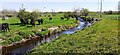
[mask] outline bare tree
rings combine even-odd
[[[82,10],[78,8],[76,10],[75,8],[73,12],[75,16],[85,16],[86,17],[88,15],[89,11],[90,10],[82,8]]]
[[[80,12],[80,16],[85,16],[86,18],[89,12],[88,9],[84,9],[84,7]]]
[[[73,12],[75,16],[80,16],[81,9],[79,8],[75,9],[75,7]]]

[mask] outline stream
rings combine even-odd
[[[29,52],[35,47],[41,44],[41,43],[48,42],[49,42],[59,37],[63,34],[72,34],[76,32],[74,31],[81,30],[90,26],[91,24],[90,23],[85,21],[81,18],[79,18],[77,19],[81,21],[80,22],[79,26],[76,27],[72,29],[66,30],[60,33],[58,33],[52,36],[53,37],[48,37],[46,42],[45,39],[38,41],[35,43],[28,45],[24,46],[20,48],[15,49],[11,51],[11,55],[23,55],[28,52]]]

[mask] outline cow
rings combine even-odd
[[[86,20],[89,21],[87,22],[91,23],[91,19],[90,18]]]
[[[31,19],[30,24],[35,27],[35,20],[33,19]]]
[[[64,18],[62,17],[59,18],[62,20],[64,20]]]
[[[24,24],[24,20],[22,19],[20,19],[21,24]]]
[[[50,17],[49,20],[52,20],[52,17]]]
[[[67,20],[69,20],[69,17],[67,17]]]
[[[65,16],[63,17],[68,19],[66,20],[69,20],[70,17]]]
[[[29,23],[28,19],[25,19],[24,22],[25,25]]]
[[[43,19],[39,19],[37,20],[40,26],[41,23],[42,25],[43,23]]]
[[[0,25],[0,30],[3,30],[5,32],[10,31],[8,23],[3,23],[1,24]]]
[[[24,26],[29,23],[28,19],[20,19],[21,25]]]

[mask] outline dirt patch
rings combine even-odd
[[[48,28],[48,30],[53,30],[51,31],[58,29],[60,27],[50,27],[52,28]]]

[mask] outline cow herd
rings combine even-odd
[[[10,31],[9,26],[9,24],[7,23],[1,23],[0,26],[0,31],[4,31],[5,32]],[[38,25],[43,24],[44,20],[42,19],[38,19],[36,20],[34,19],[30,21],[30,24],[35,27],[35,23],[37,20],[38,24]],[[20,19],[21,25],[24,25],[29,24],[29,23],[28,19]],[[54,18],[50,17],[49,16],[49,20],[52,20]],[[62,16],[61,20],[65,19],[63,18]]]
[[[7,23],[4,23],[0,24],[0,30],[5,32],[11,30],[9,28],[9,24]],[[38,24],[39,25],[44,23],[44,19],[38,19],[36,20],[34,19],[30,21],[30,23],[31,25],[35,27],[35,23],[37,20]],[[24,24],[24,25],[29,23],[29,21],[27,20],[20,19],[20,20],[22,23],[20,24]],[[86,18],[84,17],[80,17],[83,19],[87,21],[89,22],[93,22],[91,21],[95,19],[91,18],[93,19],[88,19],[86,20]],[[63,20],[66,18],[68,21],[70,17],[67,17],[63,16],[65,17],[61,16],[60,19]],[[50,20],[54,19],[50,16],[49,19]],[[75,17],[77,21],[78,19],[78,17],[74,16],[74,19]]]

